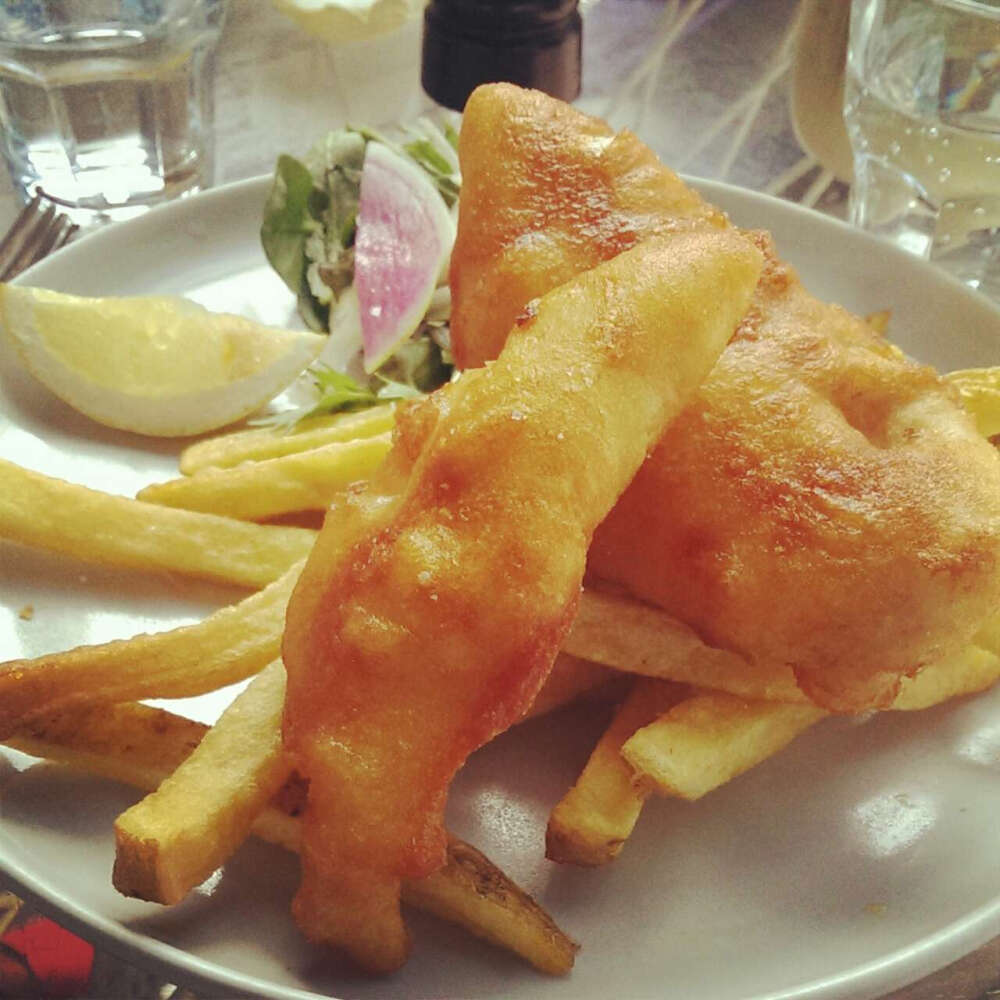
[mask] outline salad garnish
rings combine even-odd
[[[284,153],[277,160],[273,182],[264,209],[260,240],[270,265],[295,295],[298,313],[307,327],[328,334],[331,342],[304,378],[306,400],[268,420],[289,425],[307,416],[359,408],[432,391],[454,376],[449,341],[450,298],[446,283],[439,286],[411,335],[402,339],[374,372],[366,373],[360,360],[361,318],[355,287],[355,247],[367,148],[374,142],[384,147],[378,159],[385,160],[385,149],[422,170],[450,213],[456,213],[461,183],[456,147],[457,134],[452,126],[423,117],[394,136],[351,125],[328,133],[301,159]],[[443,282],[447,274],[447,254],[438,280]]]

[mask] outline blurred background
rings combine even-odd
[[[789,190],[778,191],[800,199],[822,170],[810,170],[791,116],[795,26],[800,0],[592,0],[583,7],[582,89],[576,104],[585,111],[605,116],[614,126],[634,128],[669,163],[678,170],[762,190],[785,181]],[[375,126],[412,117],[434,105],[419,86],[422,18],[414,15],[400,25],[373,37],[364,37],[377,26],[360,18],[291,17],[266,0],[230,0],[216,56],[213,80],[215,185],[269,172],[279,152],[302,153],[326,130],[346,122]],[[11,222],[18,206],[6,171],[0,171],[0,229]],[[826,193],[831,176],[815,196],[821,207],[834,208],[843,201],[843,190]],[[329,35],[354,40],[330,43]]]

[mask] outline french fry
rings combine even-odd
[[[751,663],[735,653],[707,646],[690,628],[660,610],[630,598],[588,588],[582,593],[577,617],[563,645],[563,651],[626,672],[671,680],[754,700],[806,705],[811,704],[797,687],[792,670],[782,665]],[[971,645],[936,663],[925,666],[915,677],[905,678],[893,709],[908,710],[927,707],[956,696],[986,689],[1000,678],[1000,613],[985,623]]]
[[[138,493],[138,499],[155,504],[222,515],[243,520],[258,520],[279,515],[309,510],[324,510],[340,490],[352,483],[367,478],[380,464],[389,449],[392,434],[384,434],[343,442],[335,442],[305,451],[238,465],[231,468],[208,468],[191,475],[148,486]]]
[[[202,694],[253,675],[279,655],[285,608],[301,567],[297,566],[261,591],[232,606],[224,607],[197,624],[37,657],[0,663],[0,741],[42,716],[90,704],[150,698],[172,698]],[[529,717],[551,710],[609,677],[601,665],[568,661],[554,674],[552,690],[542,689]]]
[[[638,774],[651,781],[662,794],[695,800],[778,752],[800,733],[824,716],[824,710],[814,706],[744,699],[722,692],[706,692],[680,702],[659,719],[635,732],[622,746],[622,755]]]
[[[135,702],[101,703],[61,710],[24,721],[3,743],[32,756],[56,762],[150,792],[183,762],[204,737],[207,727],[203,724],[161,708]]]
[[[161,709],[132,702],[115,705],[97,705],[36,720],[3,742],[18,750],[129,784],[150,792],[187,758],[209,728]],[[558,928],[551,916],[480,852],[456,838],[450,838],[446,866],[425,879],[403,883],[403,899],[410,905],[447,919],[481,938],[517,954],[544,973],[560,975],[570,972],[578,946]],[[253,823],[254,836],[292,851],[299,850],[299,821],[293,812],[301,805],[302,791],[293,778]]]
[[[200,694],[254,674],[279,654],[286,601],[298,574],[299,566],[257,594],[217,612],[197,624],[165,632],[0,664],[0,740],[26,720],[68,707],[97,702]],[[691,631],[661,611],[628,599],[585,589],[581,596],[580,611],[562,651],[618,670],[707,687],[744,697],[808,704],[785,669],[751,667],[737,655],[708,647]],[[962,668],[980,678],[980,689],[992,683],[991,662],[980,657],[974,671],[971,660]],[[996,647],[1000,650],[1000,616],[978,640],[996,628]],[[932,669],[928,666],[916,680],[904,682],[904,687],[933,683],[919,678]],[[919,686],[911,701],[923,699]],[[958,689],[971,681],[955,682]]]
[[[976,644],[1000,656],[1000,614],[997,614],[982,625],[974,640]]]
[[[992,437],[1000,433],[1000,367],[980,368],[957,370],[947,374],[946,378],[958,391],[964,406],[974,417],[979,433],[985,437]]]
[[[150,790],[182,761],[201,737],[206,727],[149,706],[127,704],[96,705],[46,718],[37,718],[5,742],[25,752],[55,759]],[[472,933],[510,948],[546,972],[566,972],[570,966],[576,946],[552,925],[550,918],[511,884],[499,881],[487,863],[473,863],[476,852],[462,852],[456,857],[453,850],[447,867],[422,884],[410,883],[403,888],[407,901],[465,925]],[[265,809],[254,822],[254,834],[292,850],[297,849],[299,833],[297,819],[275,806]],[[994,675],[980,666],[964,674],[980,686]],[[955,672],[943,663],[926,669],[916,680]],[[706,744],[703,730],[699,746],[710,754],[719,755],[720,742]],[[796,712],[797,705],[763,706],[778,711],[779,718]],[[960,692],[935,682],[938,700]],[[989,658],[976,653],[967,664],[990,664]],[[730,762],[722,770],[723,776],[740,770]],[[817,718],[823,714],[819,709],[805,708]],[[295,803],[301,796],[293,791],[288,797]],[[967,690],[973,682],[968,680],[957,686]],[[695,761],[691,766],[700,768],[702,761]],[[767,737],[774,745],[774,732]]]
[[[181,454],[179,464],[181,473],[191,475],[208,468],[229,468],[246,461],[259,461],[296,453],[336,442],[346,442],[379,435],[391,430],[394,425],[395,404],[386,404],[359,411],[308,418],[299,422],[292,428],[255,428],[209,438],[189,446]]]
[[[724,692],[706,691],[678,704],[659,719],[636,732],[622,747],[622,754],[637,773],[653,781],[659,792],[692,800],[698,798],[782,749],[796,736],[828,713],[815,706],[742,699]],[[1000,679],[1000,657],[995,652],[972,643],[959,652],[927,666],[912,678],[905,678],[892,709],[909,711],[924,709],[959,696],[983,691]]]
[[[116,853],[112,883],[122,894],[165,904],[176,903],[226,861],[249,834],[254,820],[285,782],[291,769],[280,738],[286,673],[279,659],[262,670],[242,693],[238,695],[188,757],[151,793],[120,816],[115,824]]]
[[[175,571],[186,575],[257,588],[265,586],[307,555],[314,542],[316,533],[307,529],[250,524],[214,515],[177,510],[93,490],[34,472],[0,459],[0,538],[105,565],[130,569]]]
[[[224,607],[197,624],[94,646],[82,646],[66,652],[0,664],[0,740],[9,735],[27,720],[74,706],[103,701],[122,701],[154,697],[184,697],[203,693],[253,675],[279,655],[285,607],[302,567],[299,563],[272,584],[235,605]]]
[[[19,723],[13,733],[4,739],[3,743],[30,755],[59,762],[148,791],[155,789],[162,780],[182,763],[203,738],[207,727],[203,724],[161,708],[133,701],[85,704],[36,716]],[[585,662],[559,656],[559,664],[537,698],[527,720],[562,707],[582,693],[593,689],[586,681],[599,683],[615,672]],[[298,812],[304,801],[302,786],[292,781],[280,797],[286,811]]]
[[[594,751],[578,781],[552,812],[547,835],[547,856],[556,861],[595,866],[613,860],[630,834],[652,785],[643,779],[654,779],[657,792],[691,798],[701,796],[782,748],[787,742],[825,714],[812,706],[739,699],[722,692],[705,691],[656,718],[656,681],[639,682]],[[974,642],[957,653],[930,664],[913,677],[904,679],[892,709],[909,711],[927,708],[959,696],[981,692],[1000,680],[1000,619],[999,615],[983,628]],[[629,764],[623,755],[623,743],[629,742]],[[663,698],[669,700],[671,685],[664,685]]]
[[[91,704],[38,717],[24,724],[3,741],[5,745],[30,755],[151,792],[186,760],[209,730],[208,726],[164,709],[137,702]],[[305,802],[305,789],[294,775],[275,795],[272,803],[254,820],[253,833],[260,838],[295,852],[298,848],[299,830],[296,817]]]
[[[552,810],[546,833],[546,856],[554,861],[585,866],[597,866],[607,863],[617,856],[633,829],[651,789],[649,784],[637,778],[634,771],[621,755],[622,744],[639,729],[654,721],[689,694],[688,686],[643,678],[637,681],[599,741],[575,784]]]
[[[608,686],[616,685],[624,679],[622,674],[608,667],[577,658],[565,653],[558,653],[547,680],[524,718],[532,719],[558,709],[584,695],[604,692]]]
[[[726,691],[739,696],[780,702],[803,703],[807,700],[798,687],[791,669],[779,664],[752,664],[737,654],[708,646],[688,627],[661,610],[626,597],[587,587],[581,595],[577,616],[562,647],[565,652],[627,672]]]
[[[913,677],[903,678],[899,692],[891,707],[896,710],[912,711],[931,707],[956,697],[986,690],[1000,679],[1000,656],[994,651],[974,642],[957,653],[930,664]],[[976,642],[983,641],[987,636],[979,635]]]
[[[309,418],[290,428],[255,428],[209,438],[189,446],[182,452],[179,465],[183,475],[192,475],[207,468],[229,468],[246,461],[259,461],[307,450],[334,442],[346,442],[383,434],[394,426],[394,404],[390,403],[359,411]],[[945,376],[957,388],[967,408],[976,416],[980,431],[987,438],[1000,432],[1000,367],[955,370]],[[887,333],[891,313],[888,309],[867,314],[865,319],[871,329],[883,336]]]
[[[403,882],[402,898],[404,902],[466,928],[474,935],[522,956],[538,970],[551,975],[565,975],[572,969],[579,946],[562,931],[548,913],[478,850],[454,838],[449,838],[447,865],[426,878]]]

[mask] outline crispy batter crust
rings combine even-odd
[[[588,559],[590,574],[622,585],[696,627],[707,640],[755,659],[791,664],[806,694],[833,710],[853,710],[890,703],[900,678],[965,643],[1000,600],[1000,463],[936,372],[908,360],[857,317],[813,298],[758,234],[769,260],[748,316],[695,401],[672,426],[597,534]],[[500,84],[479,89],[468,102],[462,136],[463,208],[452,266],[454,304],[452,334],[457,359],[471,366],[490,358],[515,312],[548,287],[649,235],[674,227],[706,228],[729,224],[627,132],[614,137],[605,125],[543,95]],[[486,310],[485,327],[472,321]]]
[[[426,399],[400,409],[395,446],[376,476],[335,503],[288,606],[282,656],[289,672],[283,737],[296,767],[310,782],[303,838],[303,878],[294,913],[309,936],[343,946],[367,968],[386,972],[404,961],[409,942],[398,910],[400,879],[424,876],[444,862],[443,810],[449,781],[468,754],[521,717],[539,690],[574,616],[591,536],[671,419],[690,400],[743,316],[759,274],[762,255],[734,233],[719,231],[651,240],[550,292],[525,317],[495,363],[467,374]],[[719,306],[707,313],[701,305],[711,291]]]

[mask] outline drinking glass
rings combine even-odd
[[[1000,0],[853,0],[845,91],[845,120],[853,151],[855,177],[849,205],[853,223],[889,238],[906,249],[936,261],[971,286],[1000,299]]]
[[[85,224],[133,215],[163,201],[210,185],[213,167],[212,57],[222,26],[225,0],[0,0],[0,147],[16,191],[25,201],[39,189],[76,221]]]

